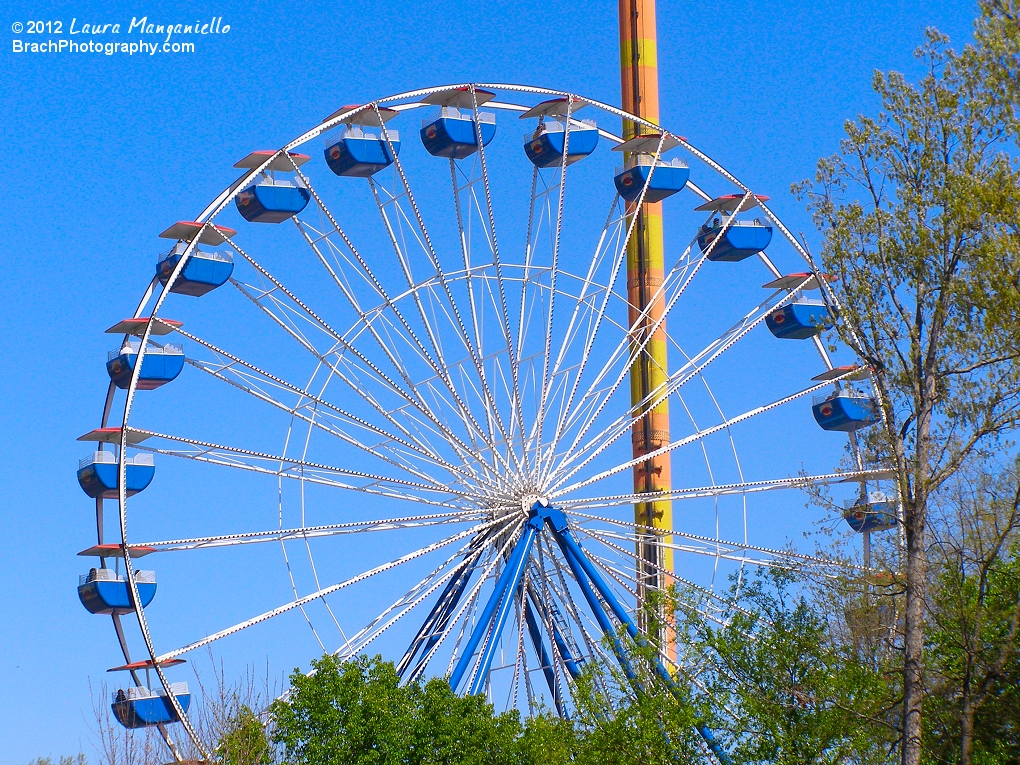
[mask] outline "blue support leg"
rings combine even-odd
[[[476,566],[474,563],[467,566],[455,575],[447,585],[425,620],[396,668],[398,675],[402,678],[405,672],[419,650],[424,645],[423,655],[427,655],[429,651],[438,639],[457,605]]]
[[[507,564],[504,574],[510,573],[510,578],[496,611],[492,627],[480,653],[477,669],[468,692],[473,695],[482,691],[493,658],[497,649],[502,631],[508,618],[526,568],[531,546],[537,533],[541,528],[541,520],[536,524],[532,518],[525,526],[522,537]]]
[[[541,667],[559,716],[564,717],[565,713],[557,686],[554,668],[551,657],[546,650],[541,631],[534,613],[534,609],[529,598],[525,600],[525,617],[530,636],[536,653],[541,663]]]
[[[512,590],[515,590],[524,569],[525,552],[530,550],[536,531],[535,525],[531,519],[525,525],[521,536],[499,578],[482,614],[473,630],[450,679],[451,689],[457,689],[480,641],[488,629],[496,609],[500,606],[512,578],[514,582]]]
[[[563,543],[563,536],[554,531],[554,535],[581,591],[589,605],[604,634],[611,640],[614,651],[628,679],[637,683],[637,676],[633,669],[622,643],[590,584],[579,561],[575,557],[570,548]]]
[[[639,633],[636,626],[602,576],[592,563],[578,542],[574,539],[567,523],[565,515],[560,511],[553,510],[546,516],[557,540],[578,580],[582,579],[581,573],[586,574],[614,614],[630,635],[641,645],[648,645]],[[723,765],[731,765],[728,756],[707,726],[700,725],[697,730],[711,750]],[[659,658],[655,658],[654,669],[675,697],[679,695],[679,687]],[[592,602],[597,600],[593,592],[589,602],[601,626],[603,618],[608,622],[600,607],[596,609]],[[633,677],[633,670],[628,662],[623,668],[629,677]],[[613,641],[615,647],[619,642],[614,632],[606,631]],[[617,650],[618,656],[625,655],[621,644]]]
[[[561,658],[565,666],[571,677],[576,679],[580,673],[580,669],[569,648],[555,620],[555,615],[553,615],[552,624],[553,638]]]

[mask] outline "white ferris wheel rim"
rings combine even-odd
[[[206,226],[211,225],[216,218],[253,179],[274,159],[328,133],[341,125],[352,115],[367,108],[377,109],[391,105],[402,107],[401,111],[426,107],[423,103],[409,101],[434,94],[467,88],[473,94],[475,89],[495,90],[501,93],[512,93],[550,98],[565,98],[568,102],[593,106],[601,111],[632,122],[660,135],[663,139],[667,137],[677,142],[677,146],[700,161],[749,197],[752,191],[725,169],[682,137],[609,105],[564,91],[520,85],[462,83],[409,91],[384,98],[338,112],[330,119],[312,128],[286,144],[272,156],[268,155],[264,165],[257,167],[252,167],[237,180],[217,195],[194,220]],[[139,602],[136,583],[130,560],[130,552],[132,545],[129,541],[127,522],[127,499],[125,471],[128,443],[128,438],[121,438],[119,449],[119,484],[118,497],[121,539],[124,547],[125,569],[126,577],[135,602]],[[160,660],[166,658],[167,654],[160,655],[155,648],[143,609],[136,609],[136,614],[152,667],[181,719],[189,736],[201,750],[202,745],[183,710],[170,689],[170,684],[161,667]],[[130,420],[141,364],[153,325],[153,320],[146,328],[140,339],[139,355],[127,391],[122,420],[124,434],[131,430],[144,432],[130,426]],[[197,235],[187,246],[169,278],[168,286],[156,297],[149,315],[155,320],[159,320],[159,314],[169,293],[169,287],[182,271],[187,258],[196,248],[199,240]],[[758,201],[763,213],[780,232],[793,249],[811,269],[815,271],[811,257],[797,240],[763,201]],[[737,556],[740,551],[756,550],[766,554],[781,555],[780,551],[769,550],[748,544],[746,522],[746,497],[745,493],[744,539],[742,543],[717,554]],[[486,103],[486,109],[499,109],[521,112],[527,107],[521,105],[499,102]],[[154,282],[140,302],[134,315],[142,316],[154,293]],[[600,134],[616,144],[624,139],[600,128]],[[819,343],[817,347],[826,366],[831,369],[832,365],[823,346]],[[584,503],[572,511],[578,519],[584,518]],[[417,285],[401,298],[409,297],[417,290],[423,289],[427,286],[423,283]],[[112,398],[111,392],[104,415],[104,424],[110,413]],[[765,263],[777,277],[782,274],[763,256]],[[688,184],[707,201],[710,197],[695,186]],[[612,540],[611,544],[624,543],[622,535]],[[297,587],[291,574],[291,583],[297,599]],[[447,274],[452,278],[462,278],[465,274]],[[633,497],[621,497],[620,500],[633,502]],[[293,415],[292,424],[288,431],[288,442],[293,428]],[[484,164],[484,147],[479,152]],[[739,463],[734,443],[732,452]],[[724,424],[727,428],[732,423],[724,418]],[[307,452],[308,445],[306,441],[302,460]],[[449,539],[457,540],[463,535],[455,535]],[[693,535],[688,535],[692,543],[696,541]],[[119,633],[125,653],[126,645]],[[700,542],[706,542],[711,540],[701,538]],[[761,491],[772,487],[762,486]],[[734,494],[740,490],[733,488]],[[310,560],[312,553],[308,547]],[[509,268],[515,264],[506,264]],[[470,600],[465,602],[465,609]],[[675,498],[683,498],[678,494]],[[282,530],[282,514],[280,524]]]

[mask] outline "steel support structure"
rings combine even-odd
[[[624,646],[603,606],[605,605],[632,639],[640,646],[647,646],[647,642],[626,610],[571,532],[565,516],[560,510],[550,509],[545,513],[546,520],[592,611],[607,637],[611,640],[615,652],[628,679],[638,685],[638,678]],[[727,754],[706,725],[698,724],[697,731],[722,765],[731,765]],[[656,657],[652,663],[653,669],[673,695],[679,695],[680,688],[660,658]]]

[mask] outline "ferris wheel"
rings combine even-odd
[[[100,427],[81,437],[98,449],[79,464],[78,483],[96,502],[97,544],[82,552],[99,560],[80,581],[79,596],[90,613],[110,615],[130,682],[113,698],[113,713],[127,728],[157,726],[179,760],[170,725],[180,722],[201,752],[203,746],[186,716],[192,697],[174,668],[199,649],[223,651],[250,635],[272,630],[308,660],[326,651],[347,659],[371,650],[393,660],[404,681],[445,675],[457,693],[484,693],[497,706],[570,712],[572,681],[589,661],[627,662],[619,635],[656,642],[661,658],[654,669],[673,682],[698,682],[682,648],[647,625],[642,605],[674,583],[697,596],[699,618],[725,624],[746,567],[810,559],[762,542],[776,538],[754,506],[787,490],[843,482],[859,488],[846,517],[858,532],[894,525],[894,510],[862,465],[836,473],[828,456],[797,448],[806,427],[852,433],[879,417],[864,368],[833,366],[819,336],[839,311],[806,251],[758,195],[684,138],[613,107],[570,93],[534,87],[470,84],[418,90],[339,110],[276,151],[254,151],[234,165],[243,172],[192,221],[175,222],[160,235],[169,241],[133,314],[107,330],[123,338],[106,363],[110,379]],[[146,615],[158,587],[148,560],[159,561],[161,587],[187,605],[191,619]],[[635,258],[649,227],[662,227],[664,205],[669,246],[661,264]],[[623,120],[634,127],[627,139],[613,132]]]

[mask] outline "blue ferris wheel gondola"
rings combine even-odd
[[[235,168],[263,168],[257,181],[244,188],[234,199],[236,208],[248,222],[265,223],[282,223],[304,210],[312,196],[299,176],[292,178],[278,178],[277,173],[295,173],[299,167],[311,158],[307,155],[292,153],[280,153],[268,151],[255,151],[235,164]]]
[[[525,152],[531,162],[538,168],[558,167],[562,163],[566,133],[562,125],[554,123],[544,125],[524,145]],[[585,126],[571,126],[567,151],[567,165],[572,164],[590,155],[595,149],[598,143],[599,135],[597,127],[593,124]]]
[[[699,228],[697,239],[700,250],[708,253],[708,260],[714,262],[738,262],[764,251],[771,242],[773,231],[772,226],[757,219],[749,220],[738,220],[734,216],[752,209],[770,198],[764,195],[751,195],[745,199],[744,194],[732,194],[719,197],[696,207],[694,211],[708,211],[721,213]]]
[[[643,200],[647,203],[659,202],[679,192],[685,187],[690,175],[690,170],[682,160],[655,163],[655,169],[652,173],[652,162],[642,162],[640,158],[633,165],[618,168],[614,180],[617,190],[622,198],[629,202],[639,198],[646,183],[649,185]]]
[[[143,686],[138,686],[119,690],[114,693],[111,708],[117,721],[126,728],[134,729],[179,722],[180,719],[173,705],[162,688],[151,690]],[[171,692],[186,713],[190,706],[191,696],[186,682],[171,684]]]
[[[633,202],[640,198],[643,190],[645,203],[659,202],[679,192],[685,187],[690,176],[690,169],[682,159],[665,160],[654,157],[681,145],[677,139],[657,134],[641,134],[616,146],[612,150],[626,153],[628,158],[624,165],[615,170],[614,181],[617,191],[624,200]]]
[[[868,493],[867,501],[859,499],[851,503],[847,503],[843,513],[844,519],[854,532],[860,533],[885,531],[895,527],[897,523],[897,513],[896,504],[888,500],[883,492],[872,491]]]
[[[183,269],[170,288],[171,293],[200,297],[224,284],[231,276],[234,266],[232,253],[204,251],[197,244],[188,256]],[[198,222],[181,221],[176,223],[160,234],[161,238],[179,240],[169,252],[159,256],[156,267],[156,274],[161,284],[165,287],[183,255],[188,245],[198,236],[198,244],[219,245],[236,235],[236,230],[221,226],[204,226]]]
[[[386,130],[384,138],[382,131],[384,124],[398,114],[396,110],[383,107],[378,109],[364,109],[343,120],[344,127],[338,138],[329,142],[324,154],[328,166],[333,173],[342,177],[369,177],[391,165],[400,151],[400,138],[397,130]],[[359,107],[345,106],[325,119],[328,121],[345,112]],[[379,129],[380,133],[368,132],[368,129]]]
[[[137,390],[153,390],[176,379],[183,369],[185,358],[182,346],[173,344],[166,344],[161,347],[151,345],[147,348],[142,361],[137,383]],[[126,343],[119,349],[110,351],[106,367],[110,378],[119,389],[127,389],[138,358],[139,348],[138,344]]]
[[[773,228],[757,220],[749,221],[733,221],[723,233],[724,222],[717,218],[712,223],[702,226],[698,233],[698,245],[702,252],[707,252],[714,241],[715,245],[707,257],[711,262],[738,262],[764,251],[771,242]]]
[[[820,300],[799,299],[766,316],[766,324],[770,332],[776,337],[782,339],[809,339],[833,327],[832,317],[824,302]]]
[[[420,136],[426,150],[434,156],[456,159],[463,159],[472,155],[479,150],[479,132],[482,146],[487,146],[492,140],[496,131],[495,115],[490,112],[478,112],[475,119],[476,108],[494,98],[496,94],[476,89],[473,97],[468,88],[429,95],[421,101],[439,107],[438,112],[422,121]]]
[[[182,322],[168,319],[160,319],[150,323],[149,317],[134,317],[123,320],[106,330],[107,334],[126,335],[120,349],[111,351],[108,356],[107,371],[115,385],[121,389],[127,389],[136,364],[140,343],[129,338],[140,337],[148,330],[153,337],[167,336],[182,326]],[[173,380],[182,372],[185,359],[181,345],[167,343],[161,346],[149,345],[142,363],[137,384],[137,390],[153,390]]]
[[[434,156],[456,159],[463,159],[475,153],[479,149],[478,132],[480,128],[482,146],[487,146],[493,138],[496,130],[495,115],[487,112],[479,113],[477,123],[472,116],[450,107],[443,107],[437,115],[424,120],[420,133],[423,144],[427,151]]]
[[[819,426],[828,431],[851,432],[874,424],[879,420],[877,403],[873,398],[849,393],[836,393],[823,396],[815,396],[813,400],[812,413]]]
[[[563,160],[564,145],[567,149],[566,164],[570,165],[590,155],[598,145],[599,135],[596,123],[592,120],[575,120],[572,115],[586,106],[583,102],[571,103],[566,99],[560,98],[541,103],[521,115],[520,119],[539,117],[540,121],[535,133],[524,141],[524,149],[529,160],[538,168],[559,167]],[[566,132],[566,122],[570,116],[569,139]]]
[[[231,276],[234,266],[232,253],[204,251],[196,247],[189,256],[181,273],[170,289],[172,293],[199,297],[223,285]],[[180,242],[169,252],[161,256],[157,262],[156,272],[163,287],[168,283],[170,275],[177,266],[187,245]]]
[[[305,209],[311,197],[307,188],[284,181],[264,181],[248,187],[235,198],[235,204],[238,210],[247,221],[261,223],[282,223]]]
[[[389,135],[390,143],[375,135],[357,130],[351,130],[344,133],[338,141],[327,148],[324,152],[327,165],[334,174],[344,177],[369,177],[391,165],[401,149],[398,131],[391,131]],[[392,152],[389,144],[392,143]]]
[[[119,481],[119,464],[113,451],[98,451],[80,461],[76,477],[82,489],[90,498],[116,499],[118,495]],[[133,457],[128,457],[125,463],[126,483],[126,495],[131,496],[140,492],[149,486],[154,476],[154,466],[151,454],[140,454]]]
[[[83,606],[92,614],[110,615],[131,613],[135,610],[131,600],[129,584],[123,576],[110,569],[100,568],[92,568],[89,573],[79,577],[78,596]],[[154,571],[135,571],[135,578],[141,607],[145,608],[151,603],[155,595],[157,586]]]

